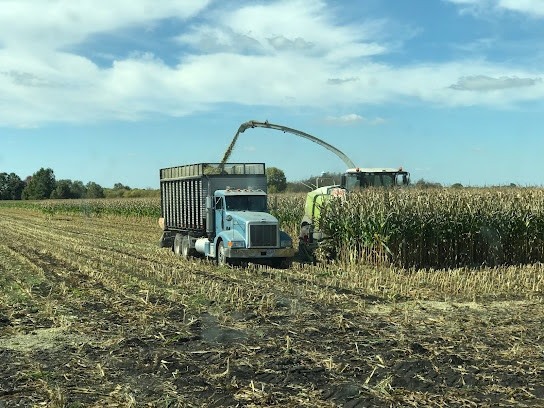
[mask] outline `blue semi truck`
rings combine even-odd
[[[228,264],[237,265],[243,262],[265,263],[275,267],[286,267],[295,253],[291,237],[280,229],[278,220],[267,212],[267,185],[264,163],[200,163],[160,169],[161,208],[162,215],[158,222],[163,230],[159,246],[171,248],[175,254],[183,257],[200,256],[216,259],[218,264]]]

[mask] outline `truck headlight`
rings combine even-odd
[[[227,245],[232,248],[242,248],[246,245],[244,245],[244,241],[229,241]]]
[[[285,247],[290,248],[292,248],[293,247],[292,240],[288,239],[290,240],[281,240],[280,243],[280,247],[285,248]]]

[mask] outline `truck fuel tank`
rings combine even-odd
[[[215,249],[213,243],[210,242],[208,238],[203,237],[198,239],[195,242],[195,250],[199,253],[212,257],[216,256],[215,255]]]

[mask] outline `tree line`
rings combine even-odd
[[[85,184],[81,181],[77,180],[64,179],[56,180],[54,172],[51,168],[42,168],[30,176],[23,180],[15,173],[0,173],[0,200],[28,200],[61,199],[100,198],[143,197],[147,197],[158,196],[158,190],[153,190],[133,189],[120,183],[116,183],[113,188],[104,188],[97,183],[91,181]]]
[[[133,189],[120,183],[115,183],[113,188],[104,188],[97,183],[91,181],[86,184],[78,180],[73,181],[69,179],[56,180],[53,170],[49,168],[42,168],[24,180],[14,173],[0,173],[0,200],[22,200],[63,199],[96,198],[121,198],[156,197],[160,195],[159,190],[149,189]],[[288,182],[283,171],[275,167],[268,167],[266,173],[269,193],[284,192],[308,192],[318,186],[324,185],[339,184],[343,173],[323,173],[319,176],[312,176],[307,179],[295,182]],[[440,183],[429,182],[421,179],[411,185],[421,188],[443,188]],[[462,184],[456,183],[452,188],[462,188]]]

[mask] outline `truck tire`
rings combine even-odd
[[[183,235],[179,233],[178,232],[175,236],[173,246],[173,250],[176,256],[182,256],[182,251],[181,244],[182,246]]]
[[[187,258],[196,256],[197,253],[195,249],[191,247],[190,237],[188,236],[184,236],[181,242],[181,255],[183,258]]]
[[[219,241],[217,245],[216,256],[216,260],[217,264],[221,266],[225,266],[229,264],[229,259],[226,257],[225,250],[224,246],[222,241]]]

